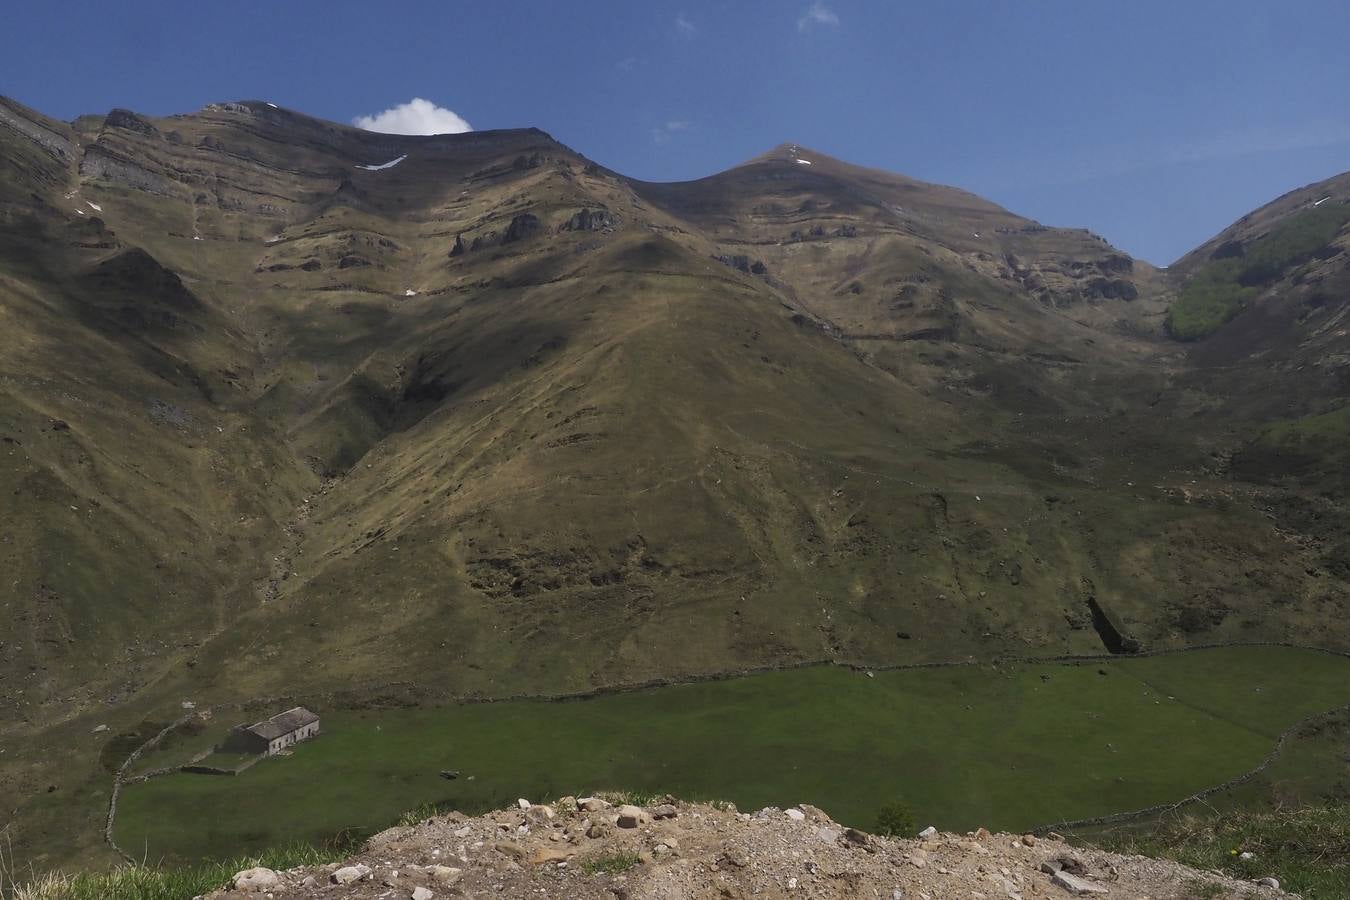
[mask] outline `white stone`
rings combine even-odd
[[[521,798],[517,800],[518,807],[522,810],[527,810],[531,807],[531,803],[527,799]]]
[[[430,868],[429,872],[433,880],[442,885],[449,885],[458,881],[462,877],[463,869],[441,865],[435,865]]]
[[[333,883],[338,884],[348,884],[363,879],[368,878],[371,873],[371,869],[366,865],[358,863],[356,866],[348,866],[340,868],[333,872],[330,877]]]
[[[274,870],[264,867],[255,867],[238,872],[233,878],[231,884],[233,889],[242,892],[262,892],[271,890],[279,885],[279,877]]]
[[[618,810],[616,824],[622,828],[637,828],[640,824],[644,824],[650,819],[641,808],[631,805],[621,805]]]
[[[1110,892],[1106,889],[1062,870],[1054,873],[1051,880],[1055,884],[1075,894],[1105,894]]]
[[[1255,882],[1259,885],[1269,887],[1278,890],[1280,886],[1280,882],[1275,877],[1264,877]]]
[[[930,825],[917,834],[919,838],[927,839],[936,836],[938,832],[935,827]]]
[[[785,815],[791,820],[799,822],[804,821],[805,815],[801,810],[794,808],[785,809]]]
[[[579,808],[584,811],[591,812],[601,811],[610,807],[610,803],[600,798],[594,797],[579,798],[576,802]]]
[[[418,886],[411,893],[411,900],[433,900],[435,894],[426,887]]]

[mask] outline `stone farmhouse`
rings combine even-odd
[[[222,749],[233,751],[274,755],[288,749],[298,743],[320,734],[320,720],[318,715],[303,707],[295,707],[263,721],[248,725],[237,725],[227,738]]]

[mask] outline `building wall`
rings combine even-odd
[[[317,735],[320,730],[318,720],[271,741],[267,750],[268,755],[273,755],[298,743]]]

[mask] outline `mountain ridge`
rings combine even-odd
[[[1194,273],[1155,270],[1084,231],[1044,227],[963,191],[856,167],[789,145],[702,180],[658,185],[624,178],[532,129],[428,137],[379,135],[247,101],[162,119],[121,111],[60,124],[5,100],[0,103],[0,440],[5,608],[16,627],[0,651],[0,675],[21,687],[3,700],[0,733],[31,738],[115,709],[125,725],[190,695],[208,701],[412,679],[481,698],[545,686],[558,691],[829,658],[876,664],[1113,650],[1111,631],[1151,648],[1261,638],[1346,647],[1350,541],[1327,423],[1286,424],[1338,410],[1348,394],[1344,232],[1270,273],[1213,332],[1186,344],[1166,329]],[[36,809],[32,788],[52,761],[24,759],[2,776]],[[1241,232],[1256,259],[1268,237]]]

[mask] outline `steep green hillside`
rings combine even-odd
[[[1193,274],[1168,312],[1167,327],[1169,334],[1181,340],[1196,340],[1212,333],[1229,320],[1264,289],[1288,274],[1290,270],[1322,254],[1329,257],[1336,253],[1328,247],[1350,218],[1350,205],[1326,204],[1301,211],[1281,221],[1267,233],[1248,243],[1230,242],[1217,251],[1213,260]]]

